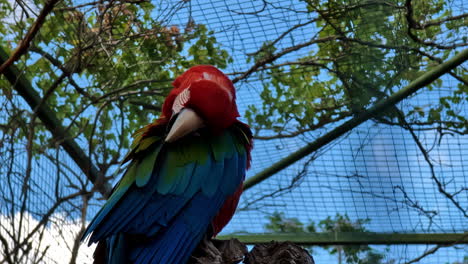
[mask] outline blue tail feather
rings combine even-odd
[[[206,159],[194,159],[193,162],[185,163],[177,162],[190,158],[184,157],[194,151],[183,152],[179,158],[176,151],[162,152],[158,159],[160,166],[156,167],[149,178],[144,176],[141,180],[144,184],[132,183],[122,191],[117,190],[113,196],[118,198],[111,201],[104,207],[87,230],[87,234],[91,234],[90,243],[106,239],[108,253],[107,258],[108,264],[134,263],[145,264],[186,264],[193,251],[205,234],[211,222],[222,206],[226,198],[234,192],[244,178],[247,156],[246,152],[240,153],[235,145],[235,138],[230,135],[225,135],[212,144],[213,151],[209,153]],[[170,152],[174,157],[165,156]]]
[[[162,264],[166,263],[181,264],[185,264],[190,257],[193,251],[203,237],[212,218],[222,205],[222,199],[215,199],[225,195],[219,188],[213,197],[209,197],[200,192],[196,194],[194,198],[187,205],[168,227],[168,228],[158,235],[158,238],[132,251],[130,257],[133,262],[141,264],[146,263]],[[203,210],[204,214],[200,214]]]

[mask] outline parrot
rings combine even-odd
[[[161,114],[157,120],[137,130],[133,135],[133,142],[128,153],[122,160],[123,176],[113,189],[108,199],[89,224],[81,238],[81,242],[88,240],[88,246],[97,243],[94,255],[94,263],[118,264],[122,263],[149,264],[184,264],[188,262],[192,253],[205,237],[214,238],[232,218],[239,201],[246,172],[251,163],[252,133],[248,125],[238,120],[239,114],[236,103],[236,93],[233,83],[223,72],[211,65],[197,65],[188,69],[172,82],[173,87],[164,101]]]

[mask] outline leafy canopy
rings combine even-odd
[[[409,1],[388,1],[334,0],[330,1],[312,0],[304,0],[305,11],[298,6],[297,12],[305,18],[280,38],[266,41],[259,50],[249,58],[256,63],[264,61],[266,68],[259,74],[264,83],[260,96],[263,104],[250,105],[246,115],[249,121],[257,131],[259,138],[270,139],[272,134],[278,137],[298,135],[350,117],[364,110],[377,101],[386,98],[438,64],[454,55],[459,47],[466,46],[466,34],[462,34],[466,22],[466,16],[460,16],[451,1],[433,0]],[[438,80],[427,87],[440,99],[438,104],[424,105],[412,102],[404,115],[410,121],[428,125],[441,124],[441,128],[466,133],[468,125],[465,115],[457,108],[467,97],[466,72],[461,67],[450,73],[455,80],[449,84]],[[376,119],[381,122],[398,124],[398,109],[393,108]],[[302,49],[307,55],[296,58],[288,53]],[[449,94],[440,91],[448,85],[453,85],[453,89]],[[289,38],[296,44],[284,47],[283,43]],[[309,41],[298,42],[294,40],[305,35]],[[268,60],[279,56],[283,59]]]
[[[171,81],[188,67],[199,64],[211,64],[224,69],[231,60],[227,52],[218,44],[213,32],[204,25],[196,23],[192,18],[188,18],[184,27],[171,25],[168,17],[164,18],[155,15],[161,7],[145,1],[134,3],[117,2],[113,1],[99,4],[94,2],[75,7],[74,1],[61,1],[49,15],[32,43],[28,53],[16,64],[25,74],[42,97],[47,94],[46,103],[83,147],[87,146],[87,151],[104,172],[113,164],[118,163],[123,149],[129,148],[129,134],[158,116],[164,98],[171,88]],[[35,21],[34,16],[26,17],[28,10],[23,11],[23,17],[14,17],[20,11],[18,5],[13,8],[11,0],[0,0],[0,15],[6,23],[0,23],[0,45],[11,53],[27,31]],[[39,124],[37,130],[36,150],[42,146],[55,147],[45,127]],[[7,80],[0,76],[0,96],[11,98],[15,94]],[[21,102],[5,107],[12,111],[29,111],[29,107]],[[17,115],[11,114],[2,123],[7,124],[15,119]],[[33,4],[39,9],[42,5],[41,1],[37,1]],[[23,116],[24,122],[28,122],[28,116]]]

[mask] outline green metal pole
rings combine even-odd
[[[468,49],[465,49],[447,61],[437,66],[433,69],[425,73],[412,82],[407,86],[385,99],[378,102],[368,110],[361,113],[350,120],[332,130],[323,136],[305,146],[262,171],[251,177],[244,182],[244,190],[246,190],[270,177],[306,156],[317,150],[376,115],[384,111],[389,107],[394,105],[406,98],[418,90],[424,87],[464,62],[468,59]]]
[[[468,244],[468,233],[435,233],[431,234],[421,233],[408,233],[404,234],[386,233],[374,233],[352,232],[338,232],[336,233],[309,233],[287,234],[260,234],[230,235],[218,236],[217,239],[226,240],[233,238],[239,239],[243,244],[251,244],[268,243],[272,241],[282,242],[287,241],[297,244],[304,245],[357,245],[380,244]]]

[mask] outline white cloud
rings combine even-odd
[[[74,240],[80,229],[78,224],[71,221],[61,214],[54,214],[51,218],[52,221],[46,226],[41,240],[39,232],[34,235],[32,241],[32,249],[28,256],[28,260],[23,264],[34,263],[39,256],[36,255],[37,252],[42,252],[46,250],[45,259],[40,263],[69,263]],[[6,232],[13,233],[10,231],[15,230],[14,234],[17,235],[19,231],[20,214],[16,213],[13,218],[13,219],[0,214],[0,234],[4,237],[8,239],[10,249],[13,241],[6,236]],[[76,263],[92,263],[92,255],[96,246],[87,247],[87,244],[80,244],[79,252]],[[26,213],[23,217],[22,231],[21,238],[26,237],[30,231],[34,229],[38,224],[38,220],[34,219],[30,214]],[[5,258],[3,250],[0,250],[0,263]]]

